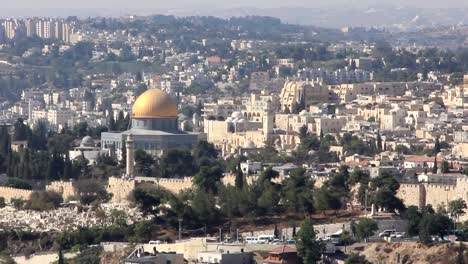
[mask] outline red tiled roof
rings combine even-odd
[[[410,156],[405,158],[405,162],[434,162],[435,158],[434,157],[422,156]]]
[[[276,253],[296,253],[297,251],[296,249],[286,245],[285,245],[275,248],[269,252]]]

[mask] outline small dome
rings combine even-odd
[[[247,140],[244,145],[244,148],[256,148],[256,147],[253,141],[249,140]]]
[[[231,116],[233,118],[239,119],[244,117],[242,113],[238,111],[234,112],[233,112]]]
[[[233,122],[233,118],[231,117],[227,117],[225,121],[228,123],[232,123]]]
[[[80,144],[80,147],[95,147],[95,143],[93,138],[89,136],[85,136],[82,140]]]
[[[243,118],[242,118],[237,121],[240,123],[244,123],[247,121]]]
[[[300,116],[304,116],[307,115],[307,111],[306,110],[302,110],[299,114]]]

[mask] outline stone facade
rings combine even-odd
[[[65,202],[66,201],[72,200],[73,197],[76,197],[77,194],[73,185],[73,182],[72,182],[56,181],[58,182],[53,182],[50,184],[46,186],[46,190],[49,191],[53,191],[58,193],[62,195],[62,196]]]
[[[438,206],[446,207],[449,202],[460,198],[468,203],[468,179],[461,178],[457,180],[456,184],[432,184],[428,183],[412,184],[401,184],[397,196],[404,201],[405,206],[411,206],[411,205],[420,207],[431,204],[435,210]],[[462,215],[459,220],[462,221],[468,220],[468,215]]]
[[[5,200],[5,202],[10,203],[12,199],[19,199],[28,200],[32,192],[31,190],[27,190],[19,189],[8,187],[0,187],[0,197],[3,197]]]
[[[124,203],[128,202],[128,198],[131,193],[135,188],[135,181],[133,180],[118,178],[111,177],[110,179],[109,177],[109,182],[107,187],[107,191],[113,195],[111,201],[115,203]]]

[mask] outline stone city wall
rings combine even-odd
[[[46,190],[49,191],[53,191],[58,193],[62,195],[64,201],[69,201],[75,199],[76,199],[77,194],[73,185],[73,182],[55,181],[57,182],[53,182],[46,186]]]
[[[19,199],[28,200],[32,192],[31,190],[27,190],[14,188],[8,187],[0,187],[0,197],[1,197],[5,198],[5,202],[10,203],[11,201],[11,199]]]
[[[403,200],[404,204],[407,206],[416,206],[420,207],[420,206],[424,205],[424,186],[421,184],[400,184],[400,187],[397,194],[397,197]]]
[[[412,205],[420,207],[430,204],[435,209],[440,206],[446,208],[448,203],[453,200],[462,199],[468,204],[468,180],[463,178],[464,179],[458,179],[456,184],[432,184],[428,183],[414,184],[401,184],[397,196],[402,199],[405,205],[408,206]],[[468,215],[461,216],[459,220],[462,221],[468,220]]]
[[[425,199],[425,203],[426,205],[431,204],[435,210],[437,207],[443,205],[444,207],[451,201],[459,198],[460,197],[456,197],[456,191],[455,193],[456,186],[454,185],[440,184],[423,184],[425,189],[426,194]]]
[[[117,178],[111,177],[109,180],[106,190],[113,195],[111,201],[115,203],[124,203],[128,202],[128,198],[131,193],[135,188],[135,184],[136,184],[134,180],[128,179]]]

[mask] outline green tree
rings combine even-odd
[[[197,174],[194,176],[193,181],[195,186],[200,190],[213,193],[217,193],[217,190],[219,186],[219,184],[223,176],[223,170],[218,166],[202,166]]]
[[[423,216],[420,222],[419,227],[419,237],[421,242],[427,244],[431,242],[431,236],[436,235],[442,239],[445,234],[447,234],[447,230],[449,230],[452,225],[452,221],[445,215],[437,213],[423,213]]]
[[[132,194],[133,199],[138,208],[142,211],[144,215],[157,215],[160,211],[159,207],[162,201],[161,193],[157,189],[149,187],[144,186],[135,189]]]
[[[23,119],[22,118],[18,118],[16,122],[14,124],[14,129],[13,140],[16,141],[21,141],[28,140],[30,137],[32,132],[31,131],[27,125],[25,124]]]
[[[357,223],[356,228],[356,237],[360,240],[367,240],[370,236],[374,235],[374,232],[378,230],[378,227],[377,222],[371,219],[367,218],[361,218],[359,222]]]
[[[463,199],[461,198],[455,200],[449,201],[448,206],[448,210],[451,216],[458,220],[460,216],[464,215],[466,213],[465,210],[467,209],[467,205]]]
[[[299,132],[301,139],[303,139],[307,137],[308,129],[306,125],[304,125],[300,127]]]
[[[244,175],[242,171],[240,162],[239,161],[238,166],[236,172],[235,184],[236,188],[241,189],[244,187]]]
[[[59,251],[58,255],[58,259],[57,264],[65,264],[64,256],[63,255],[62,248],[60,248]]]
[[[83,204],[88,205],[92,203],[106,203],[112,198],[112,194],[109,194],[105,188],[104,184],[98,181],[94,180],[81,180],[76,182],[76,188],[79,200]]]
[[[122,210],[114,209],[113,208],[110,212],[110,220],[112,224],[116,225],[121,227],[126,225],[127,223],[128,217],[126,212]]]
[[[297,213],[310,214],[314,212],[314,207],[313,192],[314,182],[309,176],[305,174],[305,171],[302,167],[291,172],[290,176],[284,180],[283,185],[283,195],[284,203],[287,209],[293,212]]]
[[[137,97],[144,93],[148,88],[146,84],[144,83],[139,83],[136,87],[135,91],[134,92],[135,96]]]
[[[155,161],[154,160],[151,155],[147,154],[144,150],[138,148],[135,152],[135,169],[138,174],[142,176],[146,176],[147,177],[152,175],[153,166]]]
[[[371,188],[372,192],[371,197],[373,197],[373,201],[376,206],[386,209],[393,212],[397,210],[402,213],[405,207],[403,203],[400,199],[396,197],[397,192],[400,186],[400,185],[393,175],[384,172],[381,176],[374,178],[371,182]]]
[[[432,169],[432,173],[435,174],[438,172],[438,168],[437,155],[435,155],[434,158],[434,164]]]
[[[30,210],[41,211],[50,210],[58,208],[63,201],[62,195],[56,192],[52,191],[34,191],[30,196],[28,201],[26,202],[25,207],[25,208]]]
[[[441,146],[440,140],[438,136],[437,136],[435,140],[433,151],[433,154],[437,155],[441,150],[442,147]]]
[[[441,172],[444,173],[448,173],[450,169],[450,165],[448,161],[444,160],[443,159],[441,166]]]
[[[382,138],[380,132],[381,131],[378,131],[376,139],[377,149],[379,152],[382,151]]]
[[[100,256],[102,252],[102,247],[98,246],[96,247],[90,247],[83,250],[73,259],[75,263],[86,264],[100,264]]]
[[[279,177],[279,173],[276,171],[270,166],[269,166],[262,172],[260,176],[259,181],[263,182],[267,182],[271,183],[272,181],[278,177]]]
[[[22,198],[12,198],[11,201],[11,203],[15,209],[19,210],[23,209],[25,202]]]
[[[207,159],[216,159],[218,155],[218,153],[216,149],[213,144],[208,142],[204,140],[199,140],[201,141],[198,141],[194,148],[193,153],[193,157],[198,161],[204,158]]]
[[[457,264],[465,264],[465,256],[464,252],[465,250],[465,246],[463,242],[461,240],[459,243],[457,258]]]
[[[340,199],[339,195],[335,193],[331,193],[325,186],[322,186],[321,188],[316,191],[314,197],[314,201],[315,209],[320,211],[331,210],[336,210],[340,209],[342,205]]]
[[[219,210],[216,205],[216,197],[210,192],[205,191],[200,189],[195,192],[192,202],[192,207],[197,219],[198,223],[203,223],[209,225],[217,224],[221,221],[220,214]]]
[[[396,152],[400,154],[404,154],[407,155],[411,153],[410,149],[407,147],[403,145],[397,145],[395,149]]]
[[[14,188],[30,190],[32,189],[32,186],[30,182],[25,180],[14,178],[7,178],[5,185],[6,187],[10,187]]]
[[[301,227],[298,237],[299,237],[297,248],[298,255],[301,263],[307,264],[311,264],[318,263],[321,259],[321,255],[324,249],[324,246],[321,241],[316,239],[316,233],[313,226],[312,222],[308,217],[302,222]]]
[[[407,232],[409,236],[415,236],[419,234],[419,224],[421,220],[422,216],[423,215],[419,212],[418,207],[414,206],[409,206],[405,211],[403,216],[407,221]]]
[[[134,232],[134,240],[137,242],[142,243],[146,243],[150,240],[152,239],[152,233],[154,225],[151,221],[141,221],[135,225]]]
[[[195,173],[194,164],[194,159],[190,151],[182,149],[171,149],[163,153],[160,162],[161,173],[163,177],[168,178],[180,178],[186,176],[191,176]]]

